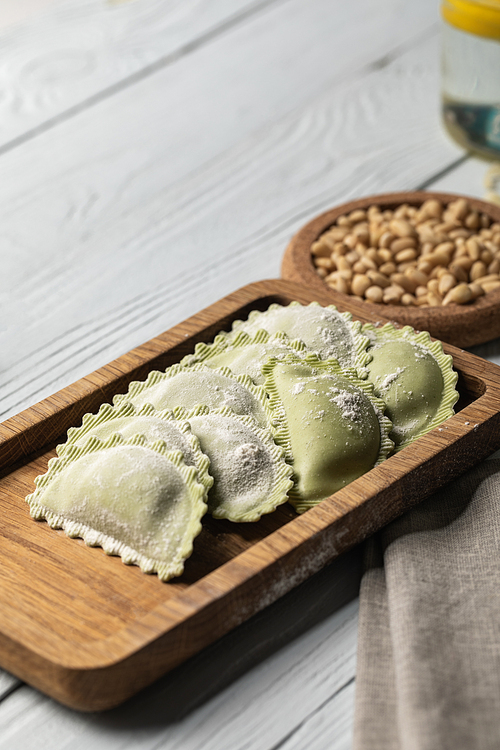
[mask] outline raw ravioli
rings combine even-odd
[[[57,447],[58,455],[64,455],[70,446],[81,446],[92,436],[104,441],[110,438],[113,434],[118,433],[126,440],[138,434],[144,435],[148,442],[164,441],[168,450],[178,450],[182,452],[184,463],[188,466],[195,466],[198,473],[198,480],[208,489],[213,485],[213,480],[209,473],[209,459],[201,450],[198,439],[192,434],[188,421],[178,420],[170,410],[157,411],[150,403],[138,408],[129,402],[123,402],[118,406],[102,405],[97,415],[86,414],[83,418],[81,428],[69,428],[67,442]]]
[[[201,519],[206,511],[207,488],[198,482],[195,468],[184,466],[181,452],[169,452],[163,442],[148,443],[142,435],[126,441],[116,433],[104,443],[93,437],[82,447],[70,446],[63,457],[50,460],[47,474],[36,478],[37,490],[27,498],[33,518],[46,520],[51,527],[63,529],[70,537],[81,537],[89,545],[102,547],[107,554],[120,555],[126,564],[138,564],[145,573],[156,572],[162,581],[182,574],[185,560],[192,552],[194,539],[201,530]]]
[[[452,357],[444,354],[440,341],[432,341],[428,332],[415,332],[409,325],[399,330],[389,323],[380,328],[367,324],[363,328],[371,340],[370,353],[373,359],[367,366],[369,380],[374,384],[375,392],[387,404],[386,413],[393,423],[393,428],[390,436],[398,451],[454,414],[453,407],[459,396],[456,387],[458,375],[452,368]]]
[[[182,364],[189,366],[197,362],[202,362],[210,368],[228,367],[235,375],[247,374],[257,385],[262,385],[265,379],[262,373],[262,367],[271,355],[279,359],[291,353],[296,353],[299,357],[302,351],[305,357],[309,350],[301,340],[290,340],[284,332],[278,332],[272,336],[266,330],[259,330],[253,337],[243,331],[239,331],[234,338],[220,335],[215,338],[212,344],[197,344],[194,355],[189,355],[182,360]]]
[[[127,400],[137,406],[150,403],[157,409],[174,409],[181,406],[189,410],[201,404],[214,408],[230,407],[236,414],[253,416],[262,427],[268,425],[270,416],[265,391],[254,384],[247,375],[236,376],[227,368],[212,369],[202,364],[196,364],[191,367],[176,364],[163,373],[156,371],[150,373],[146,381],[131,383],[126,394],[117,396],[113,399],[115,406]]]
[[[307,348],[321,359],[337,359],[342,367],[357,368],[362,376],[364,366],[369,359],[366,351],[369,341],[362,331],[362,327],[360,321],[353,321],[350,313],[340,313],[334,305],[324,307],[315,302],[304,306],[296,301],[287,306],[273,304],[264,312],[253,310],[246,321],[234,321],[233,332],[225,335],[233,336],[239,331],[244,331],[253,336],[261,328],[272,334],[282,330],[291,339],[298,339],[304,342]]]
[[[374,396],[372,384],[357,377],[354,370],[342,370],[335,360],[320,360],[311,354],[306,360],[297,360],[290,357],[285,362],[272,359],[263,367],[266,374],[266,389],[271,397],[271,406],[275,415],[275,440],[285,448],[294,469],[295,484],[289,499],[298,512],[303,512],[365,473],[385,459],[394,446],[388,435],[392,425],[383,414],[385,406],[383,402]]]
[[[293,484],[291,480],[292,468],[286,463],[283,449],[276,445],[270,431],[259,427],[251,417],[237,415],[228,408],[220,410],[210,410],[206,407],[199,407],[189,414],[180,409],[176,413],[180,418],[189,420],[193,432],[198,438],[203,451],[208,455],[214,483],[208,495],[208,510],[214,517],[227,519],[236,522],[257,521],[262,515],[273,511],[287,500],[287,494]]]

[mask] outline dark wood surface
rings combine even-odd
[[[2,471],[0,498],[3,522],[0,532],[0,665],[63,703],[82,710],[97,710],[116,705],[291,590],[325,565],[439,487],[500,447],[500,367],[446,345],[460,376],[461,410],[444,424],[299,518],[287,505],[255,524],[232,524],[207,518],[183,576],[166,584],[121,561],[30,518],[24,497],[33,490],[33,478],[44,471],[58,441],[63,440],[68,426],[79,424],[84,413],[111,399],[113,393],[124,391],[131,380],[146,376],[148,370],[166,367],[193,349],[198,340],[210,341],[219,330],[229,328],[233,319],[245,317],[252,308],[265,309],[273,302],[285,304],[291,301],[331,303],[331,295],[282,280],[270,280],[246,286],[179,325],[1,425]],[[349,305],[338,304],[363,321],[375,320],[361,304],[347,298]]]
[[[368,314],[384,317],[419,330],[428,330],[434,337],[460,347],[467,347],[489,341],[500,336],[500,289],[489,293],[466,305],[451,305],[444,307],[409,307],[371,303],[367,301],[359,302]],[[316,274],[310,250],[312,243],[335,222],[338,217],[359,208],[366,208],[373,204],[392,209],[404,203],[417,206],[429,198],[436,198],[445,204],[462,196],[445,193],[422,191],[409,191],[370,196],[359,200],[350,201],[321,214],[310,221],[296,233],[288,245],[283,258],[281,272],[283,278],[304,284],[313,289],[326,292],[331,295],[332,304],[347,305],[358,301],[347,295],[334,291]],[[496,222],[500,222],[500,207],[474,198],[468,198],[471,207],[487,214]]]

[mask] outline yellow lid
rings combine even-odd
[[[479,36],[497,40],[500,40],[500,0],[443,0],[442,7],[442,14],[444,19],[451,25],[463,31]]]

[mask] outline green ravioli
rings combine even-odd
[[[182,360],[182,364],[189,366],[197,362],[202,362],[209,367],[214,368],[227,367],[236,375],[248,375],[255,384],[262,385],[265,379],[262,373],[262,367],[271,355],[279,359],[291,353],[296,353],[299,357],[303,351],[305,355],[309,352],[304,343],[299,340],[290,340],[284,332],[278,332],[272,336],[266,330],[259,330],[253,337],[243,331],[238,331],[234,338],[220,335],[215,338],[212,344],[197,344],[194,355],[189,355]]]
[[[169,451],[181,451],[186,466],[195,466],[198,473],[198,480],[208,489],[213,485],[213,480],[209,473],[209,459],[201,450],[198,439],[192,433],[188,422],[177,419],[170,410],[157,411],[150,403],[139,408],[128,402],[121,402],[118,406],[102,405],[97,415],[85,414],[80,428],[69,428],[67,442],[57,447],[58,456],[64,455],[70,446],[82,446],[92,436],[102,441],[108,440],[113,434],[118,433],[126,440],[138,434],[144,435],[148,442],[163,441]]]
[[[269,413],[265,391],[254,384],[250,378],[244,375],[236,376],[227,368],[212,369],[201,363],[188,367],[178,364],[171,367],[164,373],[152,371],[145,382],[131,382],[127,394],[115,396],[113,401],[116,406],[126,400],[138,407],[148,403],[160,410],[181,407],[191,409],[201,404],[213,409],[228,407],[238,414],[251,416],[262,426],[267,426],[269,419]]]
[[[303,512],[365,473],[386,458],[393,446],[388,437],[392,424],[383,414],[385,404],[373,395],[373,385],[357,378],[354,370],[342,370],[335,360],[322,361],[313,355],[301,362],[290,358],[283,362],[272,359],[263,367],[266,374],[266,389],[269,393],[276,423],[275,440],[284,447],[294,470],[295,485],[290,495],[292,503],[298,512]]]
[[[452,367],[452,357],[444,354],[440,341],[432,341],[428,332],[416,333],[409,325],[399,330],[389,323],[380,328],[367,324],[363,328],[371,340],[370,353],[373,359],[367,366],[369,380],[373,383],[376,395],[383,399],[387,405],[386,413],[393,423],[393,428],[390,436],[398,451],[454,414],[453,407],[459,396],[456,387],[458,376]]]
[[[272,335],[282,330],[291,339],[298,339],[304,342],[307,348],[321,359],[335,359],[344,367],[356,368],[361,371],[369,358],[366,352],[369,341],[362,331],[360,321],[353,321],[350,313],[340,313],[334,305],[324,307],[315,302],[304,306],[296,301],[287,306],[273,304],[264,312],[253,310],[246,321],[234,321],[232,333],[226,335],[233,338],[239,330],[254,336],[259,329],[263,329]]]
[[[277,446],[269,429],[262,429],[251,417],[237,415],[230,409],[212,410],[201,406],[189,413],[182,409],[176,410],[176,415],[189,421],[193,433],[198,437],[202,449],[210,459],[210,470],[215,482],[208,495],[208,510],[214,517],[227,519],[234,522],[247,522],[256,521],[264,514],[270,513],[287,500],[287,494],[293,484],[291,480],[292,468],[286,463],[283,449]]]
[[[125,564],[138,564],[145,573],[156,572],[162,581],[183,573],[184,561],[192,552],[193,540],[201,531],[201,519],[206,511],[207,488],[198,482],[196,468],[184,466],[181,452],[169,452],[163,442],[148,443],[142,435],[126,441],[116,433],[106,443],[92,437],[83,447],[69,446],[63,457],[50,460],[48,472],[36,479],[37,490],[27,498],[33,518],[44,519],[54,528],[62,528],[69,536],[82,538],[89,545],[102,547],[106,553],[121,556]]]

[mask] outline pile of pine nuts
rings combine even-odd
[[[460,198],[445,206],[437,199],[428,199],[418,208],[404,203],[393,210],[385,210],[375,204],[342,216],[312,244],[311,251],[316,271],[331,289],[376,303],[422,307],[470,303],[482,295],[500,287],[500,223],[493,223],[487,214],[478,212],[471,207],[466,199]]]

